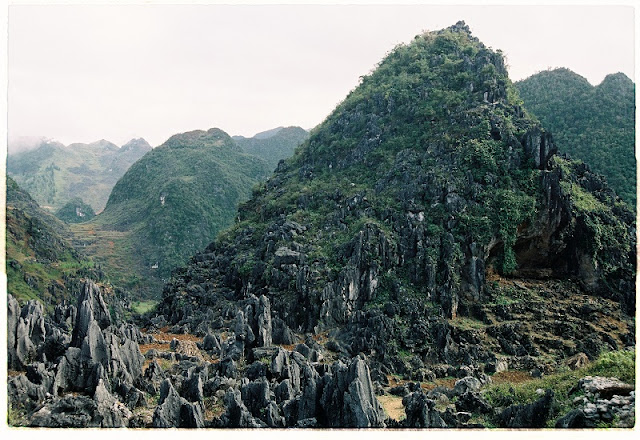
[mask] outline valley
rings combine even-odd
[[[634,198],[622,189],[622,198],[583,158],[579,147],[564,155],[577,140],[549,129],[540,108],[533,113],[519,93],[526,83],[511,83],[503,54],[484,45],[462,21],[447,28],[423,33],[391,50],[310,134],[298,127],[278,127],[250,138],[232,137],[219,128],[178,133],[134,162],[114,185],[102,211],[91,220],[67,225],[52,217],[12,180],[8,180],[8,376],[9,425],[30,427],[125,428],[490,429],[560,429],[633,428],[635,424],[635,337],[637,248]],[[635,116],[624,111],[618,116],[626,123]],[[592,149],[609,145],[606,135]],[[628,154],[627,141],[617,145]]]

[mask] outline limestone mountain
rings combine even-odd
[[[438,364],[489,372],[500,361],[512,367],[555,371],[567,357],[583,352],[594,360],[600,352],[633,344],[635,299],[635,219],[625,203],[583,163],[558,157],[552,135],[526,113],[508,76],[502,55],[484,46],[462,22],[450,28],[417,36],[411,44],[397,46],[310,136],[292,158],[279,165],[274,174],[240,208],[236,224],[179,270],[166,286],[158,312],[171,323],[202,335],[235,334],[239,348],[249,357],[253,348],[294,340],[321,340],[334,356],[354,357],[361,353],[369,356],[372,378],[388,386],[390,373],[418,381],[438,376]],[[618,324],[606,331],[594,326],[593,316],[579,311],[585,300]],[[270,312],[268,324],[254,316],[268,304]]]
[[[246,153],[255,155],[266,161],[273,171],[280,160],[288,158],[293,155],[295,148],[299,146],[309,135],[307,131],[299,127],[278,127],[278,128],[259,133],[251,138],[247,138],[240,136],[234,136],[233,138],[236,142]]]
[[[163,279],[167,279],[174,268],[186,262],[187,258],[210,242],[220,231],[233,223],[238,203],[248,198],[254,185],[268,174],[268,166],[259,158],[245,154],[226,133],[218,129],[198,130],[173,136],[162,145],[154,149],[130,167],[114,187],[103,212],[90,222],[72,226],[77,244],[105,266],[105,270],[113,277],[112,281],[144,296],[150,295],[154,290],[159,291]]]
[[[81,223],[92,219],[96,215],[92,207],[83,202],[81,198],[74,198],[65,204],[65,205],[55,212],[55,216],[59,219],[67,223]]]
[[[23,302],[37,298],[50,311],[63,300],[76,300],[73,296],[82,277],[91,276],[97,280],[101,279],[101,271],[72,247],[69,240],[71,235],[67,225],[39,207],[35,201],[10,178],[7,178],[6,246],[6,257],[7,289],[18,301]]]
[[[36,299],[21,306],[11,293],[7,302],[8,358],[8,425],[29,427],[236,428],[545,428],[633,427],[635,423],[635,321],[629,315],[635,310],[635,215],[583,162],[556,157],[552,136],[526,114],[507,75],[501,55],[482,45],[462,21],[448,29],[420,35],[410,44],[398,46],[311,135],[237,211],[237,223],[172,276],[157,311],[141,318],[141,329],[112,316],[112,302],[98,284],[85,279],[78,292],[76,305],[61,304],[48,314]],[[152,218],[167,224],[152,241],[172,249],[174,237],[193,233],[194,221],[207,218],[207,202],[222,207],[236,203],[242,182],[255,177],[230,173],[240,169],[264,172],[264,162],[243,154],[224,132],[215,129],[178,134],[134,164],[114,189],[105,210],[92,221],[71,226],[110,235],[114,254],[129,246],[129,259],[148,238],[138,227],[153,229]]]
[[[61,208],[72,199],[79,198],[90,205],[96,212],[104,208],[110,192],[117,181],[131,165],[152,148],[144,139],[135,139],[119,148],[114,144],[104,140],[88,144],[77,143],[66,146],[54,141],[43,141],[37,148],[8,155],[7,172],[43,207],[51,211],[55,211]]]
[[[562,68],[538,73],[515,84],[526,108],[548,129],[552,132],[560,153],[567,153],[573,158],[582,160],[589,164],[595,172],[603,174],[612,188],[628,203],[635,207],[636,197],[635,120],[635,85],[624,73],[609,74],[598,86],[593,86],[583,77],[567,69]]]

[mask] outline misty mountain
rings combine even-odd
[[[91,221],[73,226],[76,243],[103,265],[114,283],[143,296],[159,295],[163,280],[168,279],[172,270],[186,262],[189,257],[209,243],[220,231],[233,223],[238,204],[249,197],[253,186],[270,174],[268,165],[257,157],[244,153],[226,133],[218,129],[200,130],[174,135],[162,145],[153,149],[131,166],[114,187],[103,212]]]
[[[134,139],[120,148],[114,144],[105,140],[101,140],[90,144],[76,143],[67,146],[51,141],[43,141],[37,147],[30,150],[10,154],[7,159],[7,173],[44,208],[55,212],[72,199],[79,198],[85,203],[89,204],[97,212],[104,208],[110,192],[117,181],[134,162],[151,150],[151,146],[143,139]]]
[[[21,136],[15,137],[9,136],[7,146],[9,155],[27,151],[35,149],[41,146],[43,143],[52,142],[52,140],[42,136]]]
[[[92,273],[83,280],[76,305],[60,304],[47,314],[37,300],[21,304],[10,293],[7,297],[9,426],[40,427],[221,428],[359,428],[454,429],[633,428],[635,423],[636,218],[629,206],[584,161],[559,155],[552,134],[526,110],[508,74],[503,54],[484,45],[462,21],[448,28],[424,33],[394,48],[275,171],[263,160],[248,154],[220,128],[177,134],[133,164],[114,187],[103,212],[90,221],[73,225],[74,245],[89,252],[122,282],[141,291],[169,277],[158,306],[132,322],[123,322],[108,289],[91,281]],[[47,259],[58,243],[39,240],[39,223],[10,243],[23,249],[35,235],[40,251],[12,259],[20,264]],[[258,142],[272,140],[287,129],[281,129]],[[618,77],[606,87],[618,88]],[[30,200],[24,193],[11,199]]]

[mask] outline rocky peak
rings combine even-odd
[[[146,140],[142,138],[136,138],[138,139],[133,139],[128,142],[122,146],[119,150],[120,153],[130,152],[132,151],[139,152],[143,152],[150,151],[152,148],[150,144]]]
[[[274,175],[239,209],[239,222],[172,278],[166,287],[159,310],[173,322],[195,328],[211,320],[211,305],[263,296],[269,299],[273,326],[300,332],[336,331],[340,341],[350,346],[351,354],[375,352],[388,370],[397,369],[398,349],[451,360],[453,351],[432,352],[429,344],[450,345],[440,319],[456,320],[493,301],[488,277],[581,278],[588,293],[614,298],[630,311],[636,305],[627,293],[633,284],[635,237],[633,219],[601,180],[582,165],[557,156],[552,136],[525,113],[507,74],[502,55],[486,47],[461,23],[450,28],[418,36],[411,44],[398,46],[312,133],[293,158],[279,165]],[[607,238],[594,248],[594,237]]]
[[[111,317],[107,306],[102,297],[101,291],[97,285],[91,281],[87,280],[84,285],[78,298],[78,310],[75,324],[73,330],[72,345],[78,348],[88,333],[92,324],[96,324],[99,329],[104,329],[111,325]]]

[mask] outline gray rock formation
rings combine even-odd
[[[8,293],[8,313],[7,317],[8,345],[8,366],[13,369],[22,370],[30,363],[36,361],[44,361],[47,360],[43,357],[46,334],[44,311],[42,304],[34,300],[30,300],[21,309],[18,303],[12,295]]]
[[[363,359],[355,358],[348,367],[339,361],[331,366],[330,373],[323,378],[323,387],[320,397],[320,403],[322,410],[320,419],[329,427],[354,427],[361,428],[374,427],[379,428],[384,426],[384,412],[375,395],[368,368]]]
[[[500,427],[507,428],[541,428],[545,427],[549,416],[554,397],[553,390],[547,390],[544,396],[530,404],[524,405],[513,405],[505,409],[498,417]]]
[[[96,412],[101,418],[100,426],[104,428],[112,428],[127,427],[133,415],[131,411],[122,403],[117,400],[107,389],[103,381],[100,380],[94,394],[94,400],[96,404]]]
[[[170,428],[174,427],[183,428],[199,428],[204,427],[204,422],[203,409],[200,403],[192,404],[179,395],[169,380],[167,379],[161,384],[159,403],[154,412],[153,417],[152,426],[156,428]]]
[[[72,346],[79,347],[86,335],[92,322],[95,322],[100,329],[104,330],[111,324],[111,320],[108,308],[103,299],[99,287],[91,281],[87,281],[83,286],[78,299],[77,315],[73,330],[72,339]]]
[[[83,428],[100,427],[101,417],[97,412],[97,406],[94,400],[86,396],[68,396],[53,400],[34,413],[30,420],[30,426],[35,427],[60,428]]]
[[[406,418],[403,425],[408,428],[446,428],[447,426],[437,410],[435,410],[435,401],[428,399],[426,394],[420,390],[412,393],[404,397],[402,403],[405,408]]]

